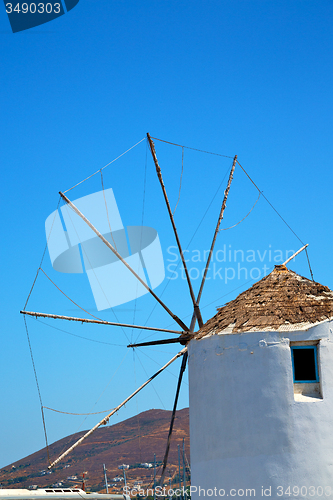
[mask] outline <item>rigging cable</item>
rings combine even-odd
[[[95,316],[80,306],[75,302],[58,287],[46,273],[42,268],[41,266],[43,262],[47,248],[48,243],[52,230],[57,212],[60,204],[61,198],[60,196],[57,207],[50,231],[49,235],[48,235],[46,244],[39,267],[38,266],[37,272],[30,291],[27,298],[23,311],[25,311],[32,292],[37,280],[38,274],[39,276],[39,271],[42,271],[47,278],[64,296],[80,309],[85,312],[89,315],[98,320],[102,320],[101,319]]]
[[[44,325],[50,328],[52,328],[61,332],[69,335],[75,337],[88,341],[100,344],[113,346],[120,347],[125,347],[124,345],[111,343],[92,339],[75,334],[72,333],[59,328],[42,321],[36,317],[35,320]]]
[[[154,391],[160,402],[163,407],[164,410],[166,410],[165,406],[158,393],[156,389],[155,388],[154,384],[151,381],[151,386],[152,386]],[[140,359],[137,352],[137,358],[140,363],[142,367],[142,368],[148,378],[148,375],[143,364]]]
[[[52,230],[55,220],[58,209],[60,204],[61,198],[60,196],[59,199],[52,223],[50,230],[50,232],[47,238],[47,240],[42,257],[39,267],[38,267],[36,275],[29,293],[24,306],[23,310],[25,311],[32,292],[34,287],[40,270],[44,259],[48,244],[48,243]]]
[[[99,401],[103,395],[106,390],[107,389],[117,373],[124,362],[127,356],[129,351],[126,351],[126,352],[122,360],[117,368],[110,379],[105,387],[98,398],[94,404],[91,409],[93,409]],[[83,423],[86,419],[82,422],[81,427]]]
[[[262,195],[271,207],[286,225],[289,229],[294,235],[302,244],[302,245],[306,245],[305,244],[299,237],[286,221],[270,202],[264,194],[258,187],[246,171],[239,162],[237,159],[238,166],[239,165],[251,182],[255,187]],[[307,249],[308,248],[305,248],[305,252],[306,254],[312,281],[314,281],[314,279],[312,271],[308,254]]]
[[[71,222],[79,242],[81,246],[81,248],[84,253],[87,260],[90,265],[91,269],[98,284],[112,312],[115,317],[117,322],[120,323],[116,314],[114,310],[114,308],[112,308],[110,304],[107,296],[97,276],[94,268],[91,264],[89,257],[83,246],[78,233],[71,217],[69,209],[67,213],[67,214]],[[121,327],[122,330],[128,342],[130,342],[130,340],[125,331],[123,327]]]
[[[100,171],[104,169],[117,160],[135,147],[146,139],[146,137],[145,137],[142,139],[130,148],[113,160],[100,169],[75,185],[68,189],[69,190],[64,191],[64,194],[68,192],[87,180],[89,179],[100,172]]]
[[[49,448],[47,435],[45,419],[41,394],[35,364],[33,355],[32,348],[28,331],[27,323],[24,315],[24,320],[25,326],[28,342],[31,358],[32,363],[34,372],[37,389],[40,402],[42,419],[44,431],[46,446],[48,462],[51,464],[49,452]]]
[[[146,354],[145,350],[139,348],[135,348],[138,350],[139,349],[140,354],[142,354],[159,366],[159,363],[153,358]],[[177,375],[176,375],[169,370],[167,368],[165,371],[169,374],[173,376],[173,377],[177,379]],[[167,351],[159,351],[155,349],[152,351],[157,352],[163,352],[164,355]],[[184,382],[186,386],[187,385],[188,387],[188,383]],[[171,352],[170,354],[172,354]]]
[[[70,415],[81,416],[86,416],[99,414],[109,412],[115,409],[113,408],[106,410],[97,412],[79,413],[68,412],[62,411],[45,406],[42,407],[44,408],[54,412]],[[128,352],[127,351],[123,359],[113,375],[109,381],[99,397],[92,407],[93,408],[98,402],[111,382],[118,371],[120,367],[123,363],[125,359],[127,356]],[[82,421],[79,428],[82,426],[83,422]],[[85,418],[84,421],[86,420]]]
[[[203,306],[202,305],[202,309],[206,308],[225,297],[231,294],[255,280],[255,278],[252,278],[248,280],[232,290],[228,292],[222,296],[207,304]],[[274,269],[274,265],[273,267],[267,269],[267,271],[271,271]],[[184,319],[188,318],[192,315],[190,314],[189,314],[185,316]],[[145,340],[152,336],[147,336],[149,337],[146,337],[142,340]]]
[[[185,249],[186,250],[188,249],[194,238],[199,229],[209,210],[219,192],[226,177],[229,171],[229,166],[228,169],[225,174],[213,197],[212,198],[207,208],[198,225]],[[152,309],[145,323],[145,325],[147,324],[150,318],[154,312],[156,307],[157,307],[157,304],[155,304]],[[160,295],[160,297],[162,297],[171,281],[169,279]],[[179,259],[178,263],[175,269],[175,271],[176,271],[181,263],[181,259]],[[137,343],[139,339],[142,332],[137,336],[135,343]]]
[[[102,168],[100,171],[101,177],[101,181],[103,194],[105,205],[107,218],[111,236],[116,250],[117,250],[116,242],[115,241],[113,237],[112,229],[111,228],[111,224],[109,219],[109,215],[106,198],[105,195],[104,185],[103,181],[103,177]],[[82,246],[81,247],[82,249]]]
[[[40,403],[41,411],[45,440],[46,445],[47,457],[49,464],[52,462],[50,460],[49,449],[45,418],[43,406],[39,384],[35,365],[34,360],[27,323],[24,315],[24,322],[30,353],[34,374]],[[46,252],[48,246],[48,242],[51,234],[58,209],[61,201],[61,197],[59,197],[58,203],[56,208],[49,235],[48,234],[46,243],[38,269],[29,293],[26,300],[23,311],[25,310],[37,280]]]
[[[235,227],[245,220],[250,214],[255,207],[259,200],[261,194],[260,191],[257,199],[251,209],[246,216],[237,223],[232,226],[231,226],[227,228],[221,228],[220,227],[219,232],[231,229]]]
[[[229,156],[216,153],[198,149],[174,143],[160,139],[159,139],[155,137],[151,137],[152,139],[157,140],[161,142],[176,146],[199,152],[200,152],[217,156],[221,157],[230,158],[234,158],[231,156]]]
[[[220,297],[202,307],[204,308],[208,307],[218,301],[227,296],[231,294],[250,283],[256,280],[254,279],[256,278],[252,278],[229,292],[228,292]],[[268,271],[272,271],[274,268],[274,266],[268,269],[266,270]]]
[[[47,278],[62,294],[75,305],[80,309],[85,312],[89,315],[98,320],[102,321],[101,318],[98,317],[89,312],[83,308],[75,302],[59,288],[45,272],[42,268],[39,268],[39,270],[41,270]]]
[[[148,144],[148,141],[146,141],[145,164],[144,174],[143,191],[142,209],[141,226],[140,236],[139,255],[141,255],[142,244],[143,228],[144,219],[145,211],[146,189],[147,169]],[[136,313],[137,307],[137,298],[139,283],[137,279],[136,282],[136,296],[134,304],[133,319],[132,323],[135,324]],[[139,268],[140,263],[142,263],[142,259],[140,259],[138,263],[137,275],[138,274],[139,274],[140,269]],[[131,344],[133,340],[133,330],[132,328],[131,335]]]
[[[141,439],[141,431],[139,415],[138,400],[138,394],[136,394],[135,399],[136,401],[137,417],[138,432],[139,438],[139,443],[140,459],[140,463],[142,462],[142,458]],[[135,389],[137,389],[136,369],[135,358],[135,350],[133,347],[133,357],[134,377],[134,381]]]
[[[80,416],[84,416],[95,415],[104,413],[112,411],[115,408],[113,408],[106,410],[97,412],[83,413],[79,413],[67,412],[55,409],[45,406],[42,407],[45,409],[47,409],[54,412],[69,415]]]
[[[121,366],[125,360],[127,356],[129,351],[127,350],[125,355],[114,373],[104,389],[97,400],[96,401],[91,408],[91,410],[95,407],[108,387],[115,376],[119,370]],[[72,435],[67,437],[70,438],[80,430],[84,423],[87,419],[87,416],[91,415],[93,413],[83,414],[86,415],[86,416],[76,430]],[[64,452],[70,442],[69,438],[64,445],[62,449],[61,455]]]
[[[180,179],[179,191],[178,198],[176,205],[174,209],[173,214],[173,216],[175,212],[177,207],[180,200],[181,191],[182,183],[183,172],[184,162],[184,147],[182,147],[182,167]]]

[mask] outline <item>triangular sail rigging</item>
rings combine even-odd
[[[40,313],[23,310],[22,314],[38,317],[42,317],[75,321],[133,328],[176,334],[176,338],[129,344],[128,347],[134,347],[175,343],[186,345],[192,337],[197,320],[200,329],[203,325],[203,322],[199,306],[217,237],[223,217],[236,163],[245,171],[238,161],[236,155],[233,159],[228,181],[211,245],[197,297],[195,296],[178,234],[165,187],[160,166],[158,162],[154,142],[148,133],[147,139],[155,166],[175,236],[180,256],[183,266],[193,306],[193,312],[189,328],[178,316],[173,313],[124,259],[117,250],[93,225],[68,198],[64,193],[60,192],[60,196],[71,209],[83,220],[147,290],[180,327],[181,331],[120,323],[110,322],[97,319],[93,320],[45,313]],[[110,417],[115,413],[156,377],[175,360],[183,355],[177,386],[166,449],[164,457],[160,482],[163,483],[167,462],[180,388],[187,361],[187,348],[185,347],[143,384],[72,446],[48,467],[51,468],[71,452],[77,446],[100,426],[107,423]],[[261,194],[261,192],[249,176],[248,177]],[[306,245],[298,251],[306,249]]]

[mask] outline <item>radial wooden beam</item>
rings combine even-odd
[[[190,335],[186,335],[177,338],[165,339],[140,343],[134,344],[130,344],[126,347],[130,348],[151,346],[175,343],[180,343],[184,345],[193,337]]]
[[[192,285],[184,256],[180,242],[174,219],[171,209],[166,190],[163,180],[162,175],[161,169],[158,162],[154,144],[149,133],[147,133],[147,137],[149,144],[152,156],[154,161],[157,174],[162,190],[171,222],[175,236],[180,255],[186,276],[187,281],[190,293],[194,308],[194,312],[197,318],[200,329],[203,325],[203,323],[200,310],[197,301],[196,301]]]
[[[143,384],[111,412],[90,430],[86,433],[68,449],[63,453],[53,462],[47,467],[50,469],[53,467],[72,451],[88,437],[98,428],[102,425],[106,425],[112,415],[113,415],[147,385],[172,363],[181,356],[188,352],[186,347],[178,353],[167,363],[161,368]]]
[[[35,317],[39,317],[57,319],[87,323],[99,324],[106,325],[124,327],[129,328],[142,329],[146,330],[163,332],[177,334],[181,334],[184,332],[179,331],[152,327],[135,325],[121,323],[111,322],[100,320],[95,320],[83,318],[63,316],[61,315],[52,314],[36,312],[26,311],[23,310],[19,313]]]
[[[231,184],[237,160],[237,155],[235,155],[232,166],[230,172],[227,187],[224,193],[224,196],[219,215],[214,234],[210,249],[205,268],[197,298],[197,304],[201,303],[200,302],[203,289],[206,279],[207,274],[209,269],[211,258],[212,257],[215,244],[220,225],[223,218],[224,213],[226,206],[227,199],[229,194]],[[196,318],[194,313],[191,320],[190,328],[190,332],[193,332],[195,324]]]
[[[58,192],[63,199],[72,209],[76,214],[84,220],[84,221],[106,245],[118,258],[127,268],[138,280],[157,301],[179,325],[184,331],[189,331],[188,327],[174,314],[171,311],[163,302],[153,291],[129,265],[116,250],[93,225],[79,210],[62,192]]]
[[[294,258],[301,252],[308,247],[308,244],[306,244],[301,248],[285,261],[282,265],[286,265],[288,263]]]
[[[227,187],[224,193],[224,196],[219,216],[214,234],[206,265],[204,273],[202,279],[197,299],[198,304],[201,298],[202,293],[210,263],[219,229],[224,213],[226,206],[227,199],[229,194],[231,184],[237,160],[237,155],[235,155],[229,176]]]
[[[170,448],[171,440],[173,429],[175,417],[178,401],[182,380],[183,376],[186,366],[188,355],[187,350],[183,357],[178,380],[176,394],[172,414],[167,443],[166,449],[163,461],[163,465],[160,479],[158,484],[162,485],[164,480],[164,476],[166,471],[167,462]]]

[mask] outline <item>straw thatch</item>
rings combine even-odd
[[[288,269],[283,265],[279,265],[269,274],[246,291],[240,294],[237,298],[218,309],[218,313],[208,321],[204,325],[193,337],[197,339],[210,335],[222,333],[235,333],[255,331],[276,331],[305,329],[325,320],[333,318],[333,292],[327,287],[303,277]]]

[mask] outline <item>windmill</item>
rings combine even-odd
[[[204,326],[200,309],[200,302],[220,226],[224,213],[228,196],[236,165],[237,164],[244,170],[239,163],[236,156],[234,157],[218,218],[197,296],[195,296],[183,251],[178,234],[157,157],[153,138],[147,133],[147,139],[170,219],[184,271],[193,309],[189,327],[176,315],[167,306],[128,263],[114,245],[101,234],[91,222],[65,194],[60,192],[61,197],[69,209],[73,211],[95,234],[136,279],[179,326],[180,330],[174,330],[144,326],[119,323],[65,316],[23,310],[21,314],[37,317],[42,317],[82,322],[102,324],[150,330],[161,332],[176,334],[176,338],[171,338],[132,344],[128,344],[130,348],[178,343],[184,347],[144,383],[76,442],[49,465],[49,470],[62,460],[99,427],[108,423],[109,419],[122,407],[145,387],[178,358],[183,357],[180,369],[167,442],[160,480],[162,484],[167,464],[175,416],[181,384],[188,359],[188,345],[192,338],[199,338]],[[199,332],[196,337],[195,330],[196,324],[198,324]],[[304,244],[301,250],[306,249]],[[255,185],[261,195],[259,188]]]

